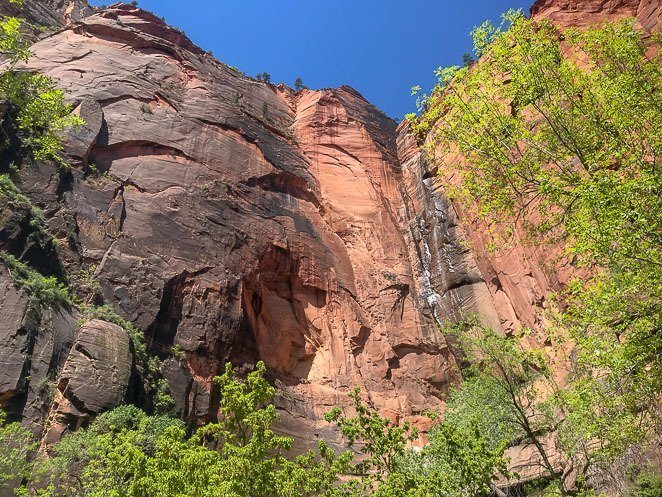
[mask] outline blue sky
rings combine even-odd
[[[399,118],[415,109],[414,98],[409,95],[411,87],[418,84],[427,90],[434,82],[435,67],[458,64],[463,53],[470,51],[471,43],[468,34],[472,28],[486,19],[497,20],[500,13],[510,8],[523,8],[527,14],[532,0],[220,0],[139,0],[139,6],[166,18],[167,22],[184,30],[193,41],[225,63],[236,67],[250,75],[265,71],[272,75],[272,82],[283,82],[291,86],[298,75],[311,88],[333,87],[347,84],[357,89],[369,100],[390,116]],[[110,4],[113,0],[92,0],[93,5]]]

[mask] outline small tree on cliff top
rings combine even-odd
[[[6,62],[0,77],[0,100],[4,100],[10,105],[7,114],[3,116],[5,131],[0,139],[0,150],[11,145],[6,142],[7,134],[7,116],[15,123],[25,151],[30,151],[36,160],[53,160],[63,163],[60,156],[61,148],[57,133],[67,127],[80,125],[84,122],[80,118],[70,114],[70,108],[65,102],[64,95],[48,77],[18,69],[21,64],[27,61],[30,55],[29,45],[21,36],[21,21],[13,17],[0,18],[0,55]],[[12,3],[22,5],[22,1],[12,0]]]
[[[294,88],[297,92],[307,88],[307,87],[304,83],[301,77],[297,77],[294,83]]]

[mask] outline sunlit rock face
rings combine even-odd
[[[33,25],[34,30],[29,30],[31,35],[36,36],[41,30],[56,29],[68,25],[94,13],[94,8],[89,5],[86,0],[30,0],[23,2],[22,6],[17,3],[12,3],[8,0],[3,0],[0,4],[0,15],[18,16],[24,19]]]
[[[245,369],[263,359],[278,392],[276,402],[282,416],[279,430],[296,438],[298,448],[338,436],[321,417],[332,406],[346,403],[348,391],[358,385],[372,404],[388,417],[420,421],[423,410],[441,408],[449,387],[457,381],[456,362],[438,326],[476,315],[487,324],[510,332],[524,326],[541,327],[546,295],[564,284],[572,270],[557,251],[522,245],[497,258],[485,249],[489,242],[486,227],[471,217],[467,208],[447,200],[445,191],[456,178],[452,169],[440,171],[422,152],[404,123],[399,127],[351,88],[298,91],[256,81],[219,62],[153,14],[121,3],[91,15],[85,3],[73,3],[73,9],[54,10],[64,28],[36,42],[28,67],[54,77],[86,125],[63,138],[73,168],[62,172],[50,165],[24,166],[19,175],[20,188],[46,212],[51,229],[61,241],[57,255],[72,275],[83,268],[98,280],[105,302],[143,331],[150,351],[161,355],[179,415],[195,424],[215,418],[218,399],[211,380],[228,362]],[[122,333],[108,323],[92,322],[80,327],[74,311],[50,315],[55,331],[24,346],[26,296],[11,285],[8,275],[0,271],[0,317],[0,364],[8,365],[0,376],[0,402],[33,421],[52,419],[49,442],[101,410],[126,401],[140,404],[143,399]],[[92,383],[73,374],[90,354],[104,367],[115,361],[123,365],[107,395],[81,399],[71,392],[89,395]],[[25,371],[37,363],[57,388],[51,404],[34,407],[35,385],[25,381]],[[9,249],[21,238],[21,212],[0,217],[0,248]],[[555,18],[580,14],[560,2],[537,2],[533,12]],[[102,351],[106,332],[113,350]],[[657,11],[648,9],[645,19],[652,19]]]
[[[656,30],[662,15],[662,7],[658,0],[584,0],[580,1],[570,0],[536,0],[531,8],[532,17],[549,19],[561,27],[585,27],[603,22],[612,21],[628,17],[636,18],[641,28],[648,32]]]
[[[331,435],[321,415],[333,405],[344,404],[349,390],[359,385],[375,407],[394,419],[418,416],[424,409],[439,408],[454,378],[454,361],[418,287],[418,254],[413,247],[396,144],[396,124],[349,87],[296,93],[285,87],[257,82],[216,61],[154,15],[127,5],[116,5],[35,43],[29,66],[54,78],[87,124],[65,139],[67,152],[76,166],[61,178],[46,167],[22,171],[23,187],[42,184],[57,191],[50,196],[40,190],[33,195],[51,208],[53,229],[75,235],[59,252],[66,264],[94,267],[106,302],[144,331],[151,350],[167,357],[173,345],[183,349],[185,358],[166,359],[165,368],[180,414],[193,422],[214,418],[216,401],[210,382],[228,360],[241,367],[263,359],[279,389],[277,402],[283,413],[281,430],[307,442]],[[102,173],[83,175],[85,164]]]

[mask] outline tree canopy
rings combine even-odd
[[[496,252],[516,233],[524,233],[527,244],[561,244],[582,272],[558,298],[552,326],[545,331],[559,348],[571,342],[573,351],[568,382],[554,394],[554,422],[543,429],[555,431],[568,458],[581,456],[583,469],[613,461],[631,445],[654,436],[659,422],[658,408],[662,381],[662,291],[660,273],[662,220],[660,160],[662,149],[662,81],[659,56],[660,35],[653,35],[646,43],[632,18],[581,30],[569,29],[562,32],[548,20],[528,20],[517,11],[509,11],[498,27],[488,22],[473,30],[474,50],[480,61],[470,66],[437,69],[439,81],[430,96],[419,97],[421,116],[409,116],[413,130],[424,143],[429,156],[443,165],[440,170],[456,169],[462,175],[460,185],[450,186],[447,193],[493,227]],[[478,345],[498,369],[507,364],[497,375],[487,375],[493,386],[503,389],[512,375],[516,394],[511,404],[543,407],[537,401],[519,398],[533,371],[539,376],[547,364],[539,364],[518,372],[510,362],[519,356],[494,334],[483,329],[479,339],[464,343]],[[480,383],[468,382],[467,389],[482,388],[488,368],[482,370]],[[503,349],[498,358],[484,347],[491,343]]]

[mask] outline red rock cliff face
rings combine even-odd
[[[642,29],[649,32],[655,31],[659,23],[662,11],[659,0],[537,0],[531,8],[531,16],[538,18],[547,18],[562,27],[583,27],[598,23],[605,22],[627,17],[637,18]]]
[[[166,358],[164,369],[181,415],[192,422],[214,419],[216,403],[210,382],[228,361],[243,367],[263,359],[278,390],[277,404],[283,414],[280,429],[306,446],[320,436],[331,440],[336,436],[322,419],[323,412],[346,401],[347,391],[359,385],[376,408],[393,418],[417,417],[424,409],[440,407],[454,377],[454,360],[436,324],[477,313],[488,323],[506,330],[539,325],[545,296],[568,276],[549,252],[521,245],[499,259],[487,253],[485,229],[443,195],[453,171],[437,171],[423,155],[411,136],[349,87],[301,92],[257,82],[216,61],[154,15],[128,5],[120,4],[79,20],[34,44],[30,67],[56,79],[87,124],[67,138],[67,152],[74,167],[63,173],[48,165],[24,166],[19,175],[21,189],[46,211],[51,229],[60,237],[59,257],[72,273],[82,268],[94,273],[105,301],[144,332],[150,349]],[[0,402],[37,424],[50,416],[49,442],[95,413],[121,401],[141,401],[141,391],[131,381],[128,343],[117,328],[97,321],[78,327],[75,312],[49,317],[49,335],[38,335],[38,327],[28,320],[26,295],[12,289],[5,272],[0,271],[4,295],[0,306],[0,363],[8,365],[0,376]],[[82,346],[103,371],[121,357],[122,370],[110,384],[92,388],[76,373]],[[565,3],[546,1],[535,4],[534,13],[567,20],[587,15]],[[57,390],[51,404],[37,399],[36,382],[41,378],[56,380]],[[660,14],[644,2],[619,2],[628,7],[615,13],[647,12],[645,20]],[[8,248],[4,236],[20,213],[0,217],[0,248]],[[111,335],[114,357],[98,345]],[[103,399],[90,394],[103,389]],[[170,354],[176,345],[184,354]]]
[[[94,268],[105,300],[145,332],[150,350],[167,355],[174,345],[184,350],[185,359],[169,358],[164,366],[181,415],[190,420],[213,419],[215,402],[210,382],[228,360],[240,365],[264,360],[279,389],[277,402],[283,413],[282,430],[310,443],[328,427],[320,416],[332,406],[345,403],[347,391],[359,385],[376,408],[392,418],[418,415],[422,410],[439,406],[452,380],[453,361],[415,282],[419,256],[411,251],[411,232],[404,224],[402,174],[396,150],[396,125],[351,88],[298,92],[257,82],[220,63],[150,13],[120,4],[85,18],[35,44],[29,66],[56,79],[87,124],[67,139],[67,151],[75,167],[61,178],[47,166],[22,170],[22,186],[50,210],[53,230],[71,239],[59,253],[68,265]],[[84,164],[92,164],[104,175],[82,174]]]

